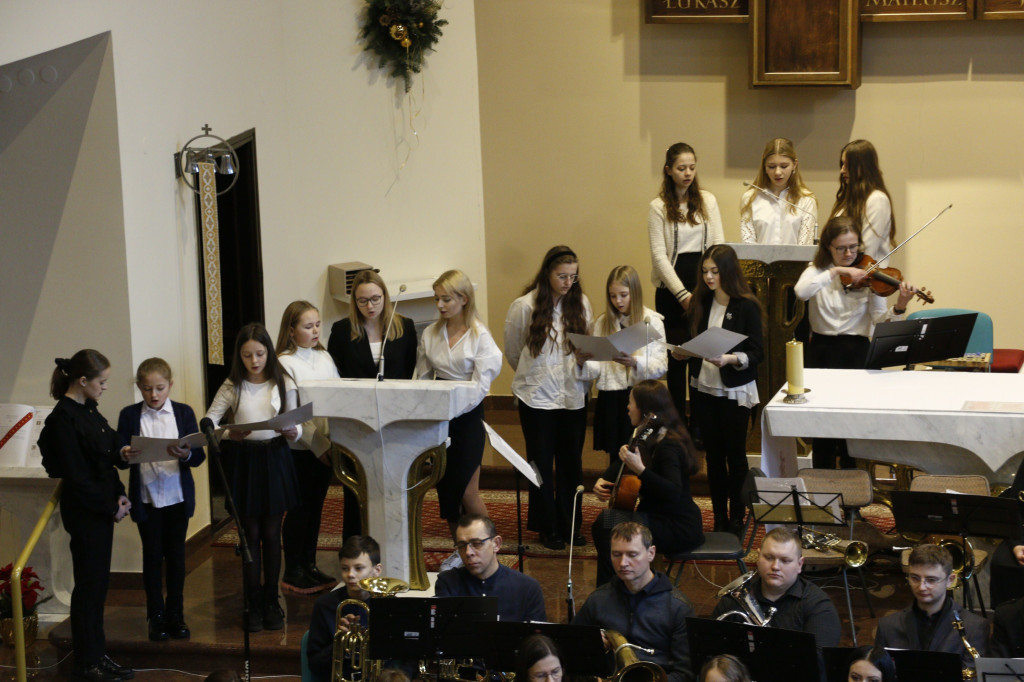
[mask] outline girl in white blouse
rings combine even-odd
[[[814,195],[803,183],[793,142],[785,138],[777,138],[768,142],[762,155],[762,162],[752,187],[743,194],[740,206],[740,234],[743,242],[762,244],[790,244],[813,245],[817,220],[817,203]]]
[[[843,147],[840,159],[840,185],[830,217],[842,215],[850,216],[859,230],[863,252],[880,262],[880,267],[888,264],[882,259],[896,244],[896,224],[892,208],[891,198],[885,185],[876,150],[870,142],[865,140],[855,140]]]
[[[619,448],[630,441],[633,429],[627,410],[630,389],[644,379],[660,379],[666,373],[668,358],[663,346],[656,339],[664,339],[665,332],[661,315],[644,306],[642,288],[637,271],[629,264],[614,267],[608,277],[606,287],[606,311],[595,320],[594,329],[595,335],[608,336],[633,325],[646,325],[645,333],[651,342],[631,355],[621,354],[610,361],[602,362],[588,360],[580,370],[581,377],[587,380],[595,380],[598,390],[594,420],[594,449],[608,452],[610,464],[619,462]]]
[[[716,199],[710,192],[700,189],[697,174],[697,159],[694,149],[686,143],[678,142],[669,147],[666,153],[660,194],[649,204],[648,233],[652,264],[652,281],[656,285],[655,304],[657,312],[663,316],[667,339],[670,343],[681,344],[689,340],[689,327],[686,316],[692,292],[696,285],[702,253],[710,246],[725,242],[720,213]],[[679,415],[686,415],[686,363],[671,358],[668,362],[667,383]]]
[[[246,577],[249,587],[249,610],[245,627],[251,632],[283,629],[284,615],[279,603],[278,582],[281,565],[281,525],[284,514],[299,504],[299,486],[288,442],[301,438],[303,428],[299,425],[279,430],[227,431],[237,454],[230,488],[253,558]],[[298,407],[297,386],[278,361],[270,336],[262,323],[250,323],[240,330],[236,339],[230,374],[216,394],[206,415],[217,426],[228,410],[233,410],[233,422],[241,424],[263,421]],[[264,583],[261,588],[261,563]]]
[[[449,270],[442,274],[432,285],[440,318],[424,330],[418,346],[415,378],[422,379],[472,381],[476,386],[476,396],[464,412],[449,422],[450,445],[447,449],[445,473],[437,485],[440,516],[447,521],[454,541],[458,519],[463,513],[488,514],[479,494],[479,475],[485,441],[483,400],[501,369],[502,355],[489,331],[479,318],[475,308],[474,289],[470,278],[459,270]],[[458,553],[454,552],[443,564],[442,570],[462,565]]]
[[[866,362],[874,327],[877,323],[903,316],[908,303],[918,289],[903,281],[893,308],[888,306],[886,299],[872,293],[870,288],[845,289],[840,278],[846,275],[855,285],[868,275],[864,270],[853,266],[862,254],[861,236],[851,216],[832,217],[823,229],[814,261],[805,269],[794,288],[795,295],[802,300],[809,300],[809,316],[812,334],[806,353],[806,366],[812,368],[847,369],[863,369]],[[854,463],[847,453],[845,440],[815,438],[812,463],[817,468],[835,468],[835,459],[840,457],[840,468],[852,468]]]
[[[316,565],[316,552],[324,501],[331,481],[331,463],[328,455],[331,445],[326,419],[317,418],[303,424],[302,438],[289,443],[300,487],[299,505],[287,514],[282,528],[285,568],[282,585],[300,593],[317,592],[336,582],[335,578],[322,572]],[[339,375],[333,360],[321,342],[321,319],[318,309],[309,301],[294,301],[287,306],[282,316],[276,348],[280,363],[295,381],[339,379]]]
[[[586,400],[589,384],[578,376],[575,364],[582,365],[586,358],[576,358],[568,333],[588,334],[592,318],[591,307],[581,288],[578,257],[569,247],[560,245],[549,250],[533,280],[511,305],[505,321],[504,336],[506,358],[515,372],[511,390],[517,399],[528,459],[537,465],[543,481],[541,489],[529,488],[528,529],[539,533],[542,544],[549,549],[564,549],[564,537],[572,533],[576,544],[583,544],[584,539],[579,530],[582,519],[578,504],[575,529],[570,527],[576,488],[582,484],[582,452],[586,423]]]

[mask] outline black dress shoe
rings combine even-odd
[[[303,567],[293,567],[286,570],[281,581],[282,587],[289,590],[303,594],[319,591],[324,585],[313,576]]]
[[[575,535],[573,542],[574,547],[581,547],[586,545],[587,541],[585,537],[582,532]]]
[[[108,655],[104,655],[99,664],[101,668],[107,672],[117,676],[123,680],[133,679],[135,675],[134,670],[128,667],[121,666],[111,659]]]
[[[305,567],[307,576],[308,575],[322,585],[329,585],[338,582],[337,579],[323,572],[314,564],[310,564]]]
[[[72,680],[75,682],[122,682],[125,678],[110,672],[105,669],[99,664],[94,665],[82,668],[76,667],[72,674]]]
[[[148,626],[148,636],[149,640],[154,642],[165,641],[169,638],[167,622],[162,614],[149,618]]]
[[[544,547],[553,550],[565,550],[565,543],[558,534],[540,533],[540,541]]]
[[[177,639],[190,639],[190,630],[184,620],[182,615],[176,614],[170,614],[167,619],[167,632],[170,638]]]

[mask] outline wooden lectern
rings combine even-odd
[[[469,406],[478,391],[474,383],[461,381],[342,379],[299,382],[300,402],[312,402],[314,415],[329,419],[331,440],[342,448],[355,463],[356,472],[351,471],[337,458],[333,458],[335,473],[358,498],[367,530],[381,545],[383,575],[407,581],[412,589],[423,590],[429,587],[423,555],[421,524],[423,496],[443,474],[448,422]]]

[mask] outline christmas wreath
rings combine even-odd
[[[359,38],[364,41],[364,50],[372,52],[379,58],[378,68],[388,67],[391,78],[403,77],[406,91],[410,90],[412,74],[421,72],[427,51],[432,51],[442,34],[441,27],[447,25],[447,20],[437,18],[442,3],[435,0],[367,0],[365,16]]]

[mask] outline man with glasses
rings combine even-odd
[[[456,541],[455,547],[464,563],[461,567],[442,572],[438,576],[434,592],[438,597],[457,596],[485,596],[496,597],[498,601],[498,616],[500,621],[547,621],[543,593],[536,579],[502,565],[497,559],[502,541],[491,518],[480,514],[466,514],[459,519],[455,532]]]
[[[616,577],[597,588],[589,597],[573,621],[573,625],[589,625],[619,632],[629,643],[653,650],[653,655],[636,650],[638,658],[656,663],[665,670],[669,682],[682,682],[693,679],[686,628],[686,618],[695,616],[693,608],[682,594],[663,573],[653,571],[651,567],[656,551],[650,530],[639,522],[622,522],[611,530],[611,558]]]
[[[959,633],[954,627],[954,615],[958,614],[964,625],[966,638],[982,657],[987,653],[989,626],[987,620],[962,608],[954,602],[948,591],[953,587],[955,578],[952,572],[952,558],[945,549],[933,544],[923,544],[914,548],[909,556],[907,577],[915,602],[901,611],[883,617],[878,624],[875,645],[881,647],[955,653],[960,655],[964,667],[974,670],[974,658],[967,652]]]

